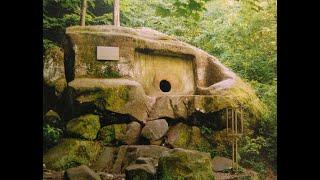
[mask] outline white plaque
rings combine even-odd
[[[119,60],[119,47],[113,47],[101,46],[97,46],[97,60]]]

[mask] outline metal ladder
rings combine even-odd
[[[239,166],[238,165],[238,156],[237,158],[238,150],[238,141],[241,137],[242,136],[244,131],[243,109],[242,107],[239,107],[235,108],[227,108],[226,111],[226,122],[227,132],[226,130],[227,137],[230,137],[232,141],[232,168],[238,170]],[[231,132],[229,132],[229,122],[231,119]],[[240,119],[239,121],[238,116],[238,114]],[[238,126],[239,123],[239,128]]]

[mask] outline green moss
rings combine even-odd
[[[204,152],[211,153],[212,149],[211,145],[207,139],[204,136],[201,132],[200,128],[193,126],[192,128],[191,137],[191,141],[189,145],[189,149],[192,149],[200,151],[200,152]]]
[[[182,123],[178,123],[180,124],[177,124],[175,128],[176,128],[175,131],[178,131],[177,137],[175,141],[173,142],[173,146],[176,147],[189,149],[202,151],[205,152],[210,152],[211,150],[211,145],[206,138],[203,137],[199,128],[195,126],[192,126],[192,127]]]
[[[234,107],[234,108],[242,106],[247,113],[251,115],[255,118],[259,118],[263,116],[267,111],[266,105],[262,103],[256,95],[252,88],[246,83],[241,80],[242,79],[237,79],[235,84],[231,88],[221,91],[214,91],[212,92],[213,96],[213,103],[209,103],[207,99],[203,101],[203,106],[207,109],[212,109],[210,108],[215,107],[215,109],[221,110],[221,109]]]
[[[190,132],[191,134],[190,130],[189,130],[187,125],[183,124],[179,125],[179,132],[177,140],[174,142],[175,146],[185,148],[187,148],[189,142],[190,136]]]
[[[124,137],[126,133],[127,129],[127,124],[115,124],[113,125],[114,127],[115,138],[118,140],[122,140]]]
[[[117,78],[121,77],[120,73],[116,70],[110,65],[107,65],[105,69],[104,68],[104,72],[103,74],[104,78]]]
[[[99,116],[91,114],[89,114],[87,115],[81,116],[77,118],[70,120],[67,125],[67,132],[72,136],[74,136],[90,140],[94,140],[95,139],[100,128],[100,125]]]
[[[101,140],[104,145],[118,145],[123,144],[124,139],[125,141],[127,130],[127,124],[113,124],[104,127],[100,129],[99,134],[99,140]]]
[[[210,161],[210,156],[196,151],[192,151],[180,149],[175,149],[167,155],[160,157],[159,162],[159,173],[160,179],[164,179],[168,180],[175,179],[208,179],[212,180],[214,179],[211,162]]]
[[[112,111],[120,111],[128,101],[129,99],[129,90],[128,88],[123,86],[118,86],[120,87],[105,89],[104,94],[104,96],[106,104],[105,103],[105,108]]]
[[[115,134],[114,127],[113,125],[109,125],[109,126],[102,127],[99,132],[99,140],[101,140],[104,146],[105,145],[111,145],[112,143],[115,139]]]
[[[67,86],[67,83],[65,77],[61,78],[58,78],[60,79],[56,80],[54,84],[55,84],[55,89],[56,93],[61,94]]]
[[[59,114],[52,110],[49,110],[45,115],[43,118],[43,124],[46,125],[48,124],[49,125],[52,127],[58,128],[62,128],[63,126],[63,121],[59,115]]]
[[[88,165],[90,165],[91,162],[95,161],[97,157],[102,150],[102,146],[96,142],[88,141],[84,141],[73,139],[63,139],[58,145],[48,150],[48,151],[45,155],[44,153],[43,159],[44,163],[48,169],[59,170],[63,170],[68,168],[77,166],[81,164]]]

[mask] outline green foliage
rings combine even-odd
[[[269,112],[259,121],[254,122],[256,123],[251,124],[251,129],[255,130],[254,132],[254,136],[260,136],[265,138],[265,143],[261,151],[261,155],[265,161],[266,160],[269,164],[272,164],[273,170],[276,171],[277,159],[277,112],[276,114],[277,108],[277,88],[276,84],[268,85],[255,82],[251,82],[252,86],[257,90],[257,93],[261,100],[269,107]]]
[[[104,71],[104,77],[109,78],[117,78],[121,77],[121,76],[118,71],[114,71],[111,66],[107,66],[105,70]]]
[[[205,5],[205,3],[209,0],[182,0],[184,1],[178,0],[170,0],[168,1],[164,1],[156,6],[156,14],[161,16],[164,17],[172,16],[179,17],[187,17],[192,18],[195,20],[199,20],[202,13],[202,12],[206,10]]]
[[[245,136],[241,143],[239,153],[241,157],[241,163],[246,166],[249,167],[254,168],[252,169],[256,171],[260,173],[258,174],[265,175],[266,173],[266,164],[261,158],[261,152],[264,147],[265,147],[266,143],[265,137],[259,136],[255,138],[254,138],[247,136]]]
[[[211,136],[213,132],[211,131],[213,130],[204,126],[201,126],[200,129],[202,135],[207,136]]]
[[[80,25],[80,14],[81,0],[43,0],[43,31],[44,39],[50,40],[54,42],[60,46],[62,46],[65,28],[69,26]],[[86,25],[91,25],[112,24],[112,3],[107,0],[88,0],[88,7],[86,17]]]
[[[49,125],[47,124],[43,126],[43,133],[44,143],[43,141],[44,150],[46,150],[54,146],[58,143],[62,136],[62,130],[58,128],[52,127]]]
[[[43,39],[43,52],[44,52],[48,49],[58,47],[54,42],[47,39]]]

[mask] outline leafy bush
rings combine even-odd
[[[52,41],[47,39],[43,39],[43,52],[44,52],[48,49],[56,47],[59,47],[56,45],[57,44]]]
[[[261,160],[261,151],[264,146],[265,148],[266,142],[266,141],[264,137],[259,136],[255,138],[249,137],[250,136],[245,136],[244,139],[242,139],[241,145],[239,151],[240,157],[241,155],[241,161],[239,162],[245,166],[253,168],[253,169],[263,175],[266,173],[266,164],[262,161]]]
[[[62,130],[58,128],[52,127],[49,125],[47,124],[43,126],[43,130],[44,146],[44,150],[46,150],[52,147],[58,143],[62,136]]]

